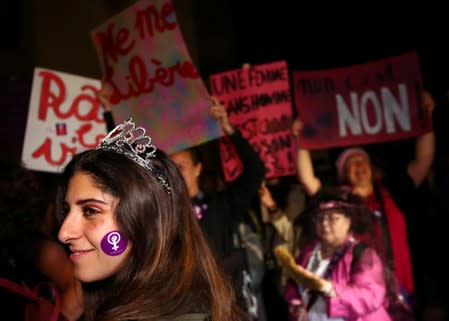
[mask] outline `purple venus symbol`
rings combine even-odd
[[[119,231],[111,231],[104,236],[101,241],[101,247],[104,253],[111,256],[115,256],[119,255],[124,252],[127,246],[128,242],[127,238],[122,235]]]

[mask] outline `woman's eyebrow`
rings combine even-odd
[[[106,205],[108,205],[108,203],[102,200],[93,198],[88,198],[86,199],[81,199],[76,201],[75,204],[78,205],[83,205],[87,203],[94,202],[94,203],[98,203]]]

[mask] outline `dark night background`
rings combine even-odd
[[[447,40],[447,27],[444,20],[439,19],[439,9],[430,2],[425,5],[421,2],[414,4],[410,2],[401,5],[394,2],[370,1],[361,6],[339,2],[333,5],[317,2],[312,5],[308,3],[279,1],[249,5],[246,1],[244,6],[238,1],[233,1],[232,11],[235,20],[234,29],[239,60],[257,63],[287,58],[290,70],[306,70],[323,69],[363,63],[414,50],[419,53],[425,85],[437,91],[448,87],[447,75],[449,70]]]
[[[374,1],[353,4],[291,1],[197,0],[173,0],[177,13],[179,23],[192,57],[206,82],[211,73],[238,68],[244,63],[259,64],[280,60],[287,60],[290,71],[333,68],[368,62],[411,51],[417,51],[420,59],[424,85],[433,93],[439,104],[446,104],[449,85],[448,73],[449,69],[447,42],[448,36],[443,9],[430,2],[405,3]],[[0,26],[1,30],[0,55],[0,105],[8,120],[0,132],[1,142],[9,147],[10,154],[20,156],[29,98],[30,83],[35,66],[47,68],[99,79],[101,75],[97,58],[89,37],[90,31],[113,15],[125,9],[135,1],[128,0],[59,1],[55,0],[0,0]]]

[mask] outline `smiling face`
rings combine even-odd
[[[372,171],[370,161],[365,155],[360,153],[356,153],[348,158],[344,165],[347,181],[354,187],[363,186],[371,184],[372,175]]]
[[[69,245],[70,251],[70,258],[73,263],[76,278],[83,282],[91,282],[104,279],[114,274],[118,269],[120,265],[126,258],[130,250],[131,245],[124,242],[123,234],[121,242],[117,241],[117,234],[110,234],[110,232],[119,230],[114,219],[114,212],[119,200],[111,195],[106,193],[97,187],[92,176],[82,172],[77,172],[70,180],[67,188],[67,192],[65,196],[65,218],[59,232],[58,236],[60,241]],[[116,248],[121,246],[122,248],[113,255],[110,249],[102,250],[102,240],[103,242],[103,249],[105,244],[111,244]]]

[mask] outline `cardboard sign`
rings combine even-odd
[[[34,74],[22,155],[22,160],[28,169],[49,172],[60,172],[75,154],[87,149],[95,148],[106,133],[106,127],[102,113],[102,109],[95,96],[100,86],[100,81],[69,74],[36,67]]]
[[[419,61],[415,52],[365,64],[329,70],[313,71],[298,71],[293,73],[294,91],[296,107],[304,125],[299,142],[301,147],[308,149],[318,149],[332,147],[364,144],[402,139],[420,135],[431,130],[430,116],[427,111],[423,110],[420,99],[423,89]]]
[[[218,97],[226,108],[231,124],[242,133],[258,153],[264,163],[267,170],[267,178],[291,175],[295,172],[293,157],[294,145],[294,140],[291,134],[292,108],[287,65],[285,61],[281,61],[215,74],[210,77],[211,90],[213,95]],[[222,140],[220,146],[225,179],[229,181],[234,179],[240,174],[239,165],[236,153],[231,151],[232,145]]]
[[[190,58],[181,34],[172,3],[168,0],[143,0],[137,2],[124,11],[110,19],[92,32],[92,38],[98,54],[105,82],[113,87],[112,103],[118,105],[111,107],[117,123],[132,117],[137,124],[147,129],[157,147],[170,153],[217,138],[221,135],[215,121],[208,116],[208,110],[210,103],[207,90]]]

